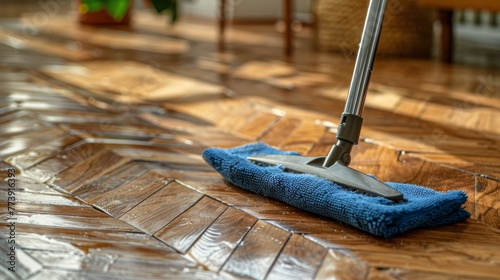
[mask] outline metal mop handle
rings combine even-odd
[[[340,160],[347,166],[350,162],[350,153],[353,145],[358,143],[362,122],[361,116],[363,109],[368,87],[375,56],[381,31],[386,3],[386,0],[371,0],[369,6],[358,52],[350,87],[344,111],[341,118],[337,133],[338,142],[333,146],[323,165],[324,167],[328,167]]]
[[[372,0],[369,7],[366,21],[364,27],[353,75],[345,107],[345,112],[361,116],[367,91],[375,56],[382,27],[383,20],[386,3],[386,0]]]
[[[371,177],[357,170],[347,167],[350,162],[350,153],[352,146],[358,143],[362,122],[361,115],[380,34],[386,0],[371,0],[370,3],[356,62],[353,76],[344,112],[341,118],[337,133],[337,142],[332,148],[327,157],[305,157],[294,155],[279,155],[273,154],[249,156],[249,160],[258,164],[282,165],[286,170],[313,175],[324,178],[348,189],[363,194],[383,197],[396,202],[405,201],[402,193]]]

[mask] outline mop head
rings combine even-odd
[[[416,228],[432,227],[461,221],[470,217],[469,213],[463,209],[462,204],[466,202],[468,196],[462,191],[451,191],[444,193],[440,193],[431,189],[409,184],[394,183],[390,182],[386,184],[402,193],[408,201],[396,203],[390,200],[380,197],[372,197],[360,194],[347,190],[332,182],[312,175],[285,172],[281,166],[259,166],[247,160],[248,156],[260,154],[287,154],[298,155],[297,153],[280,151],[260,142],[229,149],[209,148],[203,152],[204,159],[229,182],[239,187],[257,194],[276,199],[298,208],[343,222],[374,235],[389,238]]]

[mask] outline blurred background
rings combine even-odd
[[[323,51],[343,52],[347,54],[355,53],[368,1],[332,0],[293,0],[292,7],[293,30],[296,36],[305,38],[316,50]],[[440,55],[441,26],[437,9],[419,3],[428,1],[395,1],[388,1],[384,29],[379,48],[379,55],[420,57],[438,59]],[[478,11],[454,9],[452,18],[454,39],[453,40],[453,62],[460,64],[500,67],[500,13],[487,10]],[[179,5],[179,20],[202,21],[200,22],[217,21],[219,16],[221,3],[225,2],[227,23],[241,27],[257,26],[264,32],[282,33],[284,28],[282,20],[285,13],[282,0],[254,0],[180,0]],[[62,14],[75,13],[78,7],[78,0],[0,0],[0,16],[4,18],[18,17],[25,13],[41,12]],[[135,9],[150,11],[146,6],[148,0],[133,0]]]

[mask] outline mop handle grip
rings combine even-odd
[[[386,4],[386,0],[371,0],[369,5],[358,52],[347,100],[345,106],[344,113],[361,116],[363,109],[376,52],[381,31]]]

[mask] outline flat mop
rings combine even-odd
[[[326,157],[305,157],[293,152],[283,152],[261,143],[256,143],[230,149],[209,148],[203,154],[204,159],[228,181],[240,187],[262,195],[274,198],[296,207],[341,221],[378,236],[391,237],[405,232],[414,228],[434,226],[456,222],[467,218],[471,215],[461,207],[467,198],[463,191],[452,191],[445,193],[440,193],[430,189],[409,184],[383,183],[373,177],[348,167],[351,160],[351,150],[358,142],[362,125],[362,112],[382,26],[386,0],[371,0],[368,11],[344,112],[341,117],[337,132],[337,142]]]

